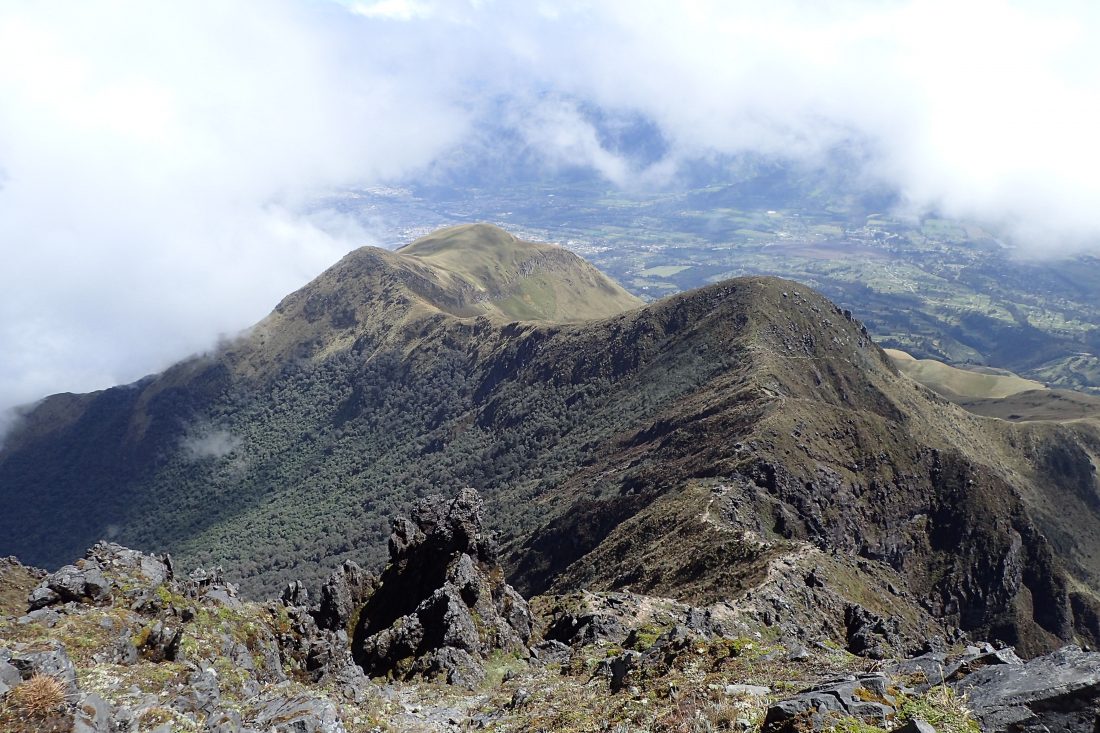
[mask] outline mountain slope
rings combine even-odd
[[[325,569],[349,558],[377,565],[384,559],[387,518],[430,491],[470,484],[482,492],[491,522],[500,532],[509,573],[521,591],[628,588],[694,600],[745,603],[770,622],[845,637],[848,614],[893,617],[915,638],[928,633],[929,617],[1038,652],[1072,637],[1100,640],[1100,502],[1094,472],[1100,445],[1095,423],[1015,425],[971,415],[901,375],[856,321],[809,288],[770,278],[736,279],[637,308],[574,258],[526,268],[515,251],[534,252],[496,229],[445,230],[396,252],[360,249],[283,302],[245,338],[140,383],[87,396],[56,396],[40,405],[0,455],[0,554],[15,553],[36,564],[55,566],[104,534],[132,545],[172,550],[183,563],[224,563],[240,570],[248,589],[271,590],[292,576],[317,581]],[[831,590],[840,611],[789,600],[818,582]],[[533,304],[555,319],[511,320]]]
[[[509,320],[534,320],[560,322],[582,321],[609,316],[642,305],[642,301],[626,291],[595,268],[572,253],[556,246],[523,242],[503,230],[489,224],[450,226],[398,249],[398,254],[424,263],[436,272],[444,275],[449,286],[468,294],[465,307],[470,311],[454,313],[459,316],[474,313],[496,314]]]
[[[957,402],[961,399],[999,399],[1026,392],[1047,389],[1042,383],[1026,379],[1007,371],[995,370],[962,369],[931,359],[916,359],[906,352],[894,349],[885,349],[899,370],[951,400]]]

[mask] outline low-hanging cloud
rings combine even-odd
[[[441,165],[473,165],[492,157],[498,132],[548,168],[588,166],[619,186],[668,184],[691,161],[749,153],[813,163],[839,146],[859,148],[867,177],[894,186],[908,205],[998,224],[1031,252],[1055,254],[1095,249],[1100,241],[1100,148],[1092,140],[1100,124],[1100,11],[1088,2],[1052,4],[1003,0],[816,3],[803,2],[531,2],[427,0],[98,2],[5,2],[0,13],[0,408],[63,390],[86,390],[138,378],[257,320],[282,296],[372,236],[356,220],[307,206],[313,194],[346,185],[414,180]],[[656,159],[610,145],[593,121],[592,109],[609,119],[643,119],[662,139]]]
[[[237,451],[244,444],[241,439],[224,429],[198,428],[193,427],[189,434],[182,440],[181,447],[184,456],[191,461],[198,461],[206,459],[222,459]]]

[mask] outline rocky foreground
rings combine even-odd
[[[1072,646],[1025,662],[1010,649],[969,642],[958,635],[929,639],[921,649],[900,650],[890,622],[850,607],[843,610],[844,638],[812,638],[725,602],[702,608],[630,593],[578,593],[525,600],[504,581],[492,537],[483,531],[478,494],[467,490],[451,501],[439,497],[419,503],[411,517],[394,521],[389,564],[379,578],[348,561],[313,595],[300,583],[290,583],[279,600],[260,603],[243,600],[217,569],[180,574],[167,556],[152,556],[109,543],[96,544],[82,559],[51,574],[0,559],[0,732],[63,731],[118,733],[144,731],[324,733],[445,730],[638,731],[762,730],[766,733],[793,731],[1094,731],[1100,724],[1100,655]],[[828,591],[811,572],[803,583],[828,608]]]

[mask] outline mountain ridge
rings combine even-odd
[[[244,339],[135,385],[79,398],[54,398],[48,410],[67,417],[51,433],[35,423],[0,454],[1,552],[15,552],[36,565],[56,565],[107,533],[132,545],[170,549],[185,562],[232,565],[253,592],[272,590],[292,575],[309,581],[348,558],[380,564],[388,517],[440,485],[470,485],[483,493],[490,522],[500,531],[506,571],[521,592],[630,589],[698,601],[770,604],[791,593],[816,562],[840,609],[854,604],[882,617],[897,616],[913,639],[930,633],[932,619],[1039,653],[1072,638],[1100,640],[1098,492],[1094,473],[1100,446],[1095,423],[1014,425],[972,415],[902,375],[856,319],[804,285],[765,277],[740,278],[585,321],[512,320],[502,311],[466,312],[466,289],[400,258],[456,258],[454,232],[424,239],[407,254],[361,249],[291,296]],[[818,625],[834,638],[849,633],[809,601],[759,611],[781,626]]]

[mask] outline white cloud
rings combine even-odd
[[[192,428],[191,433],[182,440],[181,446],[184,456],[191,461],[198,461],[206,459],[222,459],[239,449],[243,443],[241,439],[224,429],[213,429],[208,426],[203,428]]]
[[[619,186],[629,186],[631,170],[628,163],[623,157],[608,150],[600,143],[597,127],[580,113],[575,102],[569,100],[551,99],[523,106],[511,121],[521,134],[525,143],[541,154],[545,161],[552,165],[587,167],[593,168],[610,181]]]
[[[11,1],[0,10],[0,406],[32,400],[50,391],[94,389],[149,373],[257,320],[282,296],[370,236],[352,220],[302,206],[313,192],[350,183],[411,180],[438,161],[478,161],[487,119],[506,126],[551,166],[590,166],[618,185],[666,180],[684,160],[747,152],[818,161],[835,145],[855,143],[868,152],[868,173],[896,186],[915,207],[936,205],[947,213],[1004,223],[1033,251],[1061,252],[1096,247],[1100,239],[1100,147],[1093,142],[1100,118],[1100,7],[1088,2],[1039,3],[1004,0],[813,3],[797,0],[764,3],[721,0],[564,2],[425,0],[222,2],[195,0],[160,2]],[[606,143],[585,109],[648,119],[668,143],[662,159],[642,161]]]
[[[29,401],[53,391],[93,389],[135,379],[209,345],[218,333],[235,332],[263,316],[282,296],[307,281],[354,246],[372,242],[336,215],[300,215],[299,204],[314,189],[355,181],[393,178],[425,165],[463,135],[467,118],[428,77],[409,85],[386,69],[385,47],[363,49],[346,12],[320,5],[284,3],[247,4],[190,1],[183,3],[7,3],[0,11],[0,172],[0,406]]]
[[[407,21],[434,16],[432,4],[410,0],[376,0],[372,2],[365,2],[349,3],[348,8],[354,13],[365,17]]]

